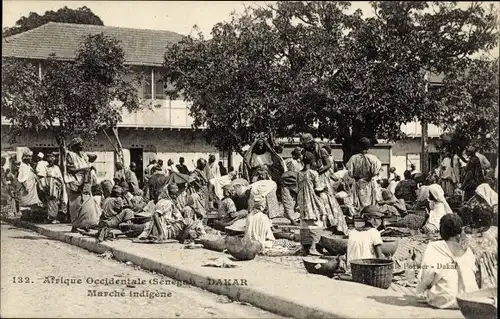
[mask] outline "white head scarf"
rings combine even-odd
[[[496,205],[498,205],[498,194],[492,189],[488,183],[483,183],[476,188],[476,194],[482,198],[492,207]]]
[[[453,212],[450,207],[446,200],[444,195],[444,191],[439,184],[433,184],[428,186],[428,190],[429,188],[429,193],[433,195],[434,199],[433,201],[435,202],[442,203],[444,206],[445,210],[447,214],[452,214]]]

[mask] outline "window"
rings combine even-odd
[[[152,99],[152,73],[150,68],[146,69],[145,69],[144,73],[143,84],[143,98],[146,99]]]
[[[152,94],[154,94],[154,99],[166,99],[166,96],[162,74],[157,70],[154,71],[154,75],[151,68],[145,70],[143,88],[143,99],[151,99],[153,98]],[[154,85],[154,87],[151,86]]]
[[[155,80],[155,99],[165,99],[166,97],[164,83],[163,78],[161,73],[157,71],[155,71],[155,76],[154,74]]]

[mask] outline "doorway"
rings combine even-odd
[[[142,188],[144,179],[143,178],[144,171],[143,164],[143,149],[141,148],[131,148],[130,151],[130,163],[134,162],[137,166],[136,175],[140,185],[139,184],[140,188]]]

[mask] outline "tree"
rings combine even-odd
[[[2,114],[11,121],[12,127],[10,131],[11,138],[28,133],[38,134],[48,129],[53,135],[64,155],[66,138],[78,136],[92,140],[98,133],[114,127],[121,121],[121,111],[123,107],[131,111],[139,109],[141,105],[136,90],[137,86],[129,68],[124,65],[124,53],[117,40],[100,34],[88,36],[78,49],[74,61],[59,61],[53,57],[44,62],[44,73],[41,79],[34,64],[30,61],[11,58],[2,58]]]
[[[96,15],[86,6],[76,9],[71,9],[66,6],[56,11],[46,11],[44,15],[42,16],[32,11],[27,17],[22,17],[17,21],[15,26],[8,28],[4,28],[2,36],[7,37],[33,29],[43,25],[49,22],[56,22],[80,24],[100,25],[104,25],[102,20]]]
[[[191,113],[195,119],[195,125],[207,124],[210,141],[216,145],[232,146],[239,139],[247,142],[259,131],[269,132],[281,136],[306,132],[343,142],[345,159],[353,152],[353,141],[361,136],[396,139],[402,137],[400,125],[417,119],[438,125],[446,119],[438,116],[443,105],[432,98],[433,94],[427,92],[428,84],[425,74],[429,72],[439,73],[460,72],[469,64],[472,53],[493,48],[496,41],[495,27],[496,17],[492,11],[488,12],[477,2],[464,9],[453,2],[396,2],[390,1],[372,2],[375,17],[363,18],[361,10],[349,13],[350,2],[303,1],[299,2],[281,2],[265,8],[249,9],[240,17],[233,17],[231,22],[214,25],[211,39],[189,37],[167,51],[165,61],[165,80],[172,82],[177,89],[172,96],[181,92],[192,104]]]
[[[472,61],[465,72],[450,73],[445,79],[445,85],[436,90],[435,98],[440,107],[442,120],[441,125],[448,133],[443,137],[443,150],[461,154],[467,145],[472,145],[483,151],[497,150],[498,144],[498,131],[499,109],[498,105],[499,87],[498,71],[499,67],[498,59],[492,60],[483,58]]]

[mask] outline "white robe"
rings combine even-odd
[[[447,243],[443,240],[429,243],[424,253],[418,278],[417,293],[425,293],[428,304],[434,307],[443,309],[448,308],[454,309],[459,308],[455,297],[460,293],[477,291],[478,287],[475,278],[475,273],[476,269],[475,262],[475,256],[469,247],[461,257],[454,257],[448,247]]]

